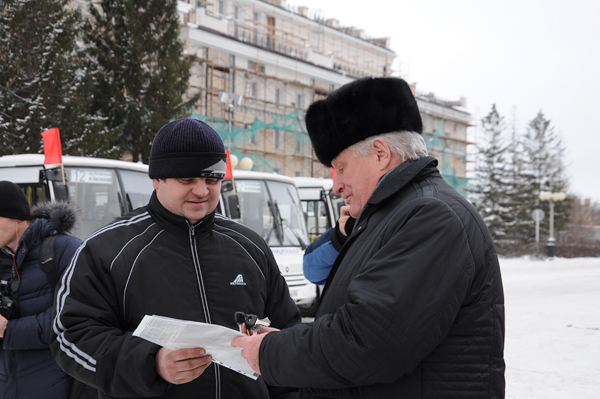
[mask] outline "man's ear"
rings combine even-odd
[[[159,185],[159,179],[152,179],[153,188],[156,190],[158,189]]]
[[[377,161],[381,170],[386,170],[390,165],[392,161],[393,155],[388,145],[382,140],[378,139],[373,142],[372,147],[374,151],[377,158]]]

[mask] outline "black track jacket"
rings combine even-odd
[[[504,398],[504,299],[500,270],[492,239],[482,219],[472,206],[442,179],[436,167],[437,161],[430,156],[405,162],[384,176],[367,202],[333,267],[314,323],[301,325],[265,336],[260,348],[260,370],[267,384],[302,387],[303,398],[400,398],[405,399],[450,398]]]
[[[192,226],[185,218],[172,214],[161,205],[154,193],[147,207],[140,208],[93,233],[80,246],[56,290],[56,307],[51,342],[51,349],[60,366],[70,374],[101,391],[103,398],[151,397],[168,398],[267,398],[269,393],[261,377],[256,381],[213,363],[199,378],[187,384],[171,385],[159,376],[156,369],[155,356],[160,347],[141,338],[133,337],[132,333],[146,314],[217,324],[237,330],[233,313],[240,311],[256,314],[261,318],[268,317],[275,328],[288,327],[300,322],[300,313],[289,294],[288,288],[269,247],[255,232],[214,212]]]

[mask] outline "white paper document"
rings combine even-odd
[[[159,316],[146,315],[140,323],[133,335],[167,348],[175,350],[189,348],[204,348],[207,354],[211,355],[214,363],[228,368],[255,380],[260,376],[255,373],[247,362],[241,355],[242,347],[231,347],[231,340],[237,336],[244,336],[240,332],[223,326],[198,322],[182,320]]]

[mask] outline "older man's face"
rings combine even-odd
[[[338,194],[342,194],[347,203],[350,207],[350,216],[357,217],[375,188],[382,174],[375,153],[372,149],[367,156],[361,157],[357,157],[352,150],[345,149],[332,161],[332,165],[336,170],[333,186],[334,193]]]

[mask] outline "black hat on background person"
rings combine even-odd
[[[3,217],[23,221],[27,221],[31,219],[31,216],[29,203],[22,189],[14,183],[9,181],[0,181],[0,217]]]
[[[327,166],[331,167],[331,161],[335,158],[345,149],[372,136],[388,133],[408,131],[422,134],[423,127],[418,107],[411,89],[407,82],[400,78],[388,77],[375,78],[367,77],[349,83],[332,92],[324,99],[315,102],[308,108],[305,119],[308,132],[316,154],[320,162]]]
[[[198,177],[223,179],[226,172],[226,156],[223,141],[215,130],[203,121],[189,118],[185,118],[169,122],[161,128],[154,138],[149,159],[149,178],[154,179],[177,178],[194,178]]]

